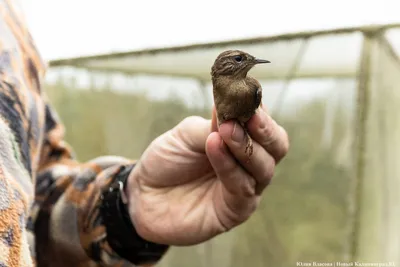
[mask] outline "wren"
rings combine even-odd
[[[257,58],[245,52],[238,50],[227,50],[218,55],[211,69],[211,74],[213,89],[214,102],[217,115],[218,125],[229,120],[237,120],[244,130],[247,138],[247,144],[245,149],[245,153],[249,160],[253,152],[253,143],[246,126],[247,121],[254,115],[261,103],[262,97],[262,88],[259,82],[254,78],[247,75],[248,73],[255,65],[263,63],[271,63],[270,61]]]

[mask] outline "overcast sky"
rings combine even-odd
[[[273,1],[261,0],[247,0],[243,1],[225,0],[211,0],[191,1],[175,0],[159,1],[149,0],[145,1],[123,0],[22,0],[24,9],[31,31],[42,54],[45,59],[63,58],[67,57],[116,51],[122,51],[153,47],[159,47],[230,39],[235,38],[250,37],[314,29],[320,29],[378,23],[387,23],[400,22],[400,0],[382,0],[378,1],[364,0],[337,0],[333,1],[311,0],[277,0]]]

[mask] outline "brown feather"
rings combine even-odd
[[[245,131],[248,141],[246,152],[250,158],[252,152],[252,141],[250,136],[247,131],[245,124],[255,113],[261,102],[262,98],[262,88],[260,84],[255,78],[247,76],[248,71],[257,64],[257,60],[254,56],[239,50],[229,50],[221,53],[215,61],[211,69],[211,73],[213,88],[214,103],[216,108],[217,117],[219,126],[223,122],[234,119],[241,124]]]

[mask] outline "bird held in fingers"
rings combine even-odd
[[[245,152],[249,160],[253,152],[253,143],[246,127],[246,123],[255,113],[261,103],[262,95],[262,88],[259,82],[254,78],[247,75],[248,71],[258,64],[265,63],[270,63],[270,61],[257,58],[245,52],[238,50],[227,50],[218,55],[211,69],[211,75],[213,87],[213,96],[217,115],[218,125],[226,121],[234,119],[237,120],[244,130],[247,138],[247,143]]]

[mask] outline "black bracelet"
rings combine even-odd
[[[125,205],[122,201],[121,192],[125,186],[128,176],[135,165],[131,165],[127,166],[122,166],[120,171],[114,178],[114,180],[107,189],[103,191],[101,198],[102,202],[100,207],[100,211],[106,228],[107,240],[110,246],[119,256],[136,265],[148,263],[155,263],[160,260],[168,248],[168,245],[158,244],[147,241],[140,237],[136,231],[134,226],[131,221],[130,217]]]

